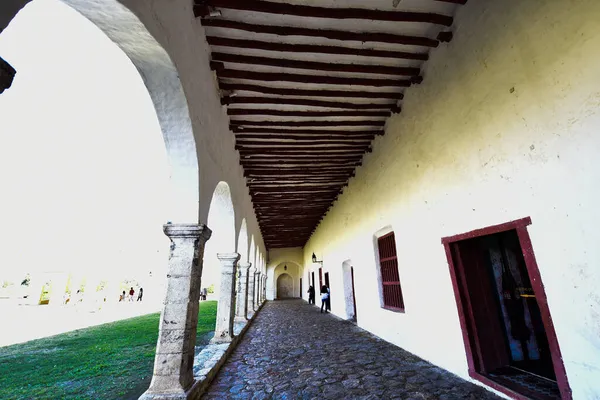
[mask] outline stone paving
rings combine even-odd
[[[411,400],[424,399],[500,399],[482,388],[467,382],[397,347],[374,336],[350,323],[326,314],[300,300],[267,302],[232,355],[215,379],[203,399],[249,399],[253,400],[274,399],[403,399]]]

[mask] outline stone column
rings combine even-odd
[[[160,316],[159,336],[156,351],[153,375],[150,387],[139,399],[161,400],[186,399],[186,392],[194,383],[193,372],[194,348],[195,348],[204,245],[211,235],[211,230],[202,224],[168,224],[164,226],[164,231],[171,241],[170,252],[167,273],[167,286],[163,309]]]
[[[248,305],[247,298],[248,294],[249,280],[249,270],[251,266],[251,263],[245,262],[239,262],[238,265],[238,276],[236,306],[236,315],[235,319],[241,321],[245,321],[247,317]]]
[[[255,312],[258,308],[259,304],[258,300],[260,291],[260,271],[256,271],[254,276],[255,282],[255,295],[253,300],[254,306],[254,308]]]
[[[263,302],[266,301],[266,291],[267,281],[267,277],[265,274],[264,278],[263,291],[262,293],[263,297]]]
[[[215,335],[211,341],[220,343],[229,342],[233,339],[234,334],[233,330],[235,313],[235,300],[236,264],[240,257],[239,253],[219,253],[217,256],[221,263],[221,278],[220,293],[218,303],[216,324],[215,331]]]
[[[247,309],[248,313],[254,310],[254,306],[255,284],[255,277],[256,269],[253,265],[249,270],[248,292],[247,297]]]

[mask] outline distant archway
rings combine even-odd
[[[235,214],[229,185],[225,182],[219,182],[214,190],[209,209],[207,224],[212,231],[212,235],[209,241],[206,242],[202,277],[202,287],[209,287],[214,285],[215,294],[219,292],[221,273],[220,262],[216,254],[223,253],[231,253],[235,251]]]
[[[276,299],[281,298],[278,285],[280,276],[285,275],[289,275],[292,280],[290,297],[297,298],[301,296],[300,291],[301,267],[294,262],[288,261],[284,261],[275,267],[267,269],[267,276],[269,280],[269,285],[267,285],[267,292],[269,299]]]
[[[293,281],[292,277],[289,274],[285,273],[280,275],[277,279],[277,299],[285,299],[295,297],[293,292],[294,288]]]

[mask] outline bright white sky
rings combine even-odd
[[[168,218],[165,212],[168,170],[164,144],[152,102],[136,69],[122,51],[88,20],[58,0],[35,0],[23,9],[0,36],[0,55],[18,70],[13,86],[0,95],[0,260],[0,277],[22,276],[29,271],[115,271],[135,273],[165,267],[169,241],[162,232],[162,225]]]

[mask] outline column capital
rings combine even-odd
[[[205,224],[174,224],[171,223],[163,225],[163,233],[170,238],[181,238],[200,239],[204,242],[210,239],[212,232]]]
[[[239,262],[238,265],[240,269],[244,269],[249,270],[251,268],[252,264],[253,263],[247,262]]]
[[[229,262],[233,263],[237,262],[240,258],[240,254],[238,253],[219,253],[218,252],[217,257],[220,261],[229,261]]]

